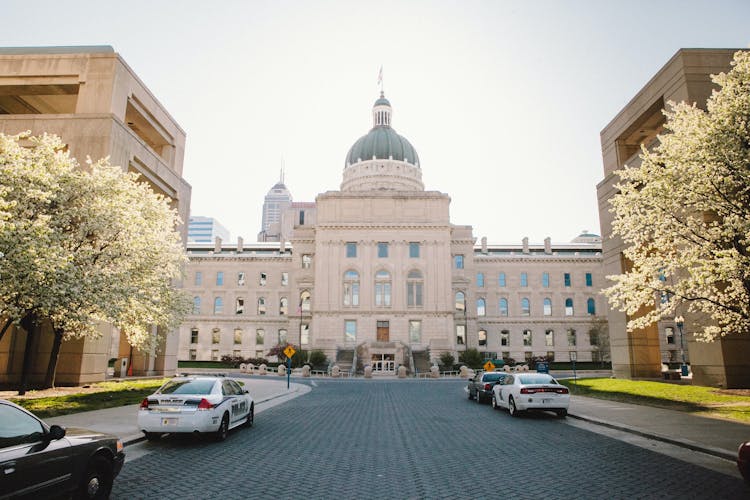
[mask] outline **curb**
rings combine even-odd
[[[736,454],[723,449],[705,446],[688,440],[679,440],[640,429],[619,424],[609,422],[585,415],[568,413],[568,417],[621,431],[688,449],[706,454],[733,462],[735,462],[737,458]]]

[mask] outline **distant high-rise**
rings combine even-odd
[[[269,191],[265,197],[263,206],[261,231],[258,236],[258,241],[279,241],[282,213],[292,205],[292,196],[284,183],[284,174],[282,168],[280,179]]]
[[[199,216],[192,216],[189,218],[188,231],[188,241],[198,243],[214,243],[215,237],[219,237],[224,241],[230,240],[230,233],[225,227],[214,218]]]

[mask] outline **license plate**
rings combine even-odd
[[[178,421],[178,419],[176,418],[162,418],[162,425],[168,426],[169,425],[176,425]]]
[[[551,402],[553,400],[549,399],[542,399],[542,404],[546,404]]]

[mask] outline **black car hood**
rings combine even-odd
[[[107,440],[116,440],[118,437],[100,432],[87,429],[72,427],[66,427],[66,431],[65,438],[69,439],[73,443],[89,442]]]

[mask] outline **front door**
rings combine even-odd
[[[395,356],[392,354],[376,354],[372,356],[372,361],[373,373],[378,373],[391,372],[391,373],[395,371]]]
[[[377,342],[389,342],[389,321],[377,321]]]

